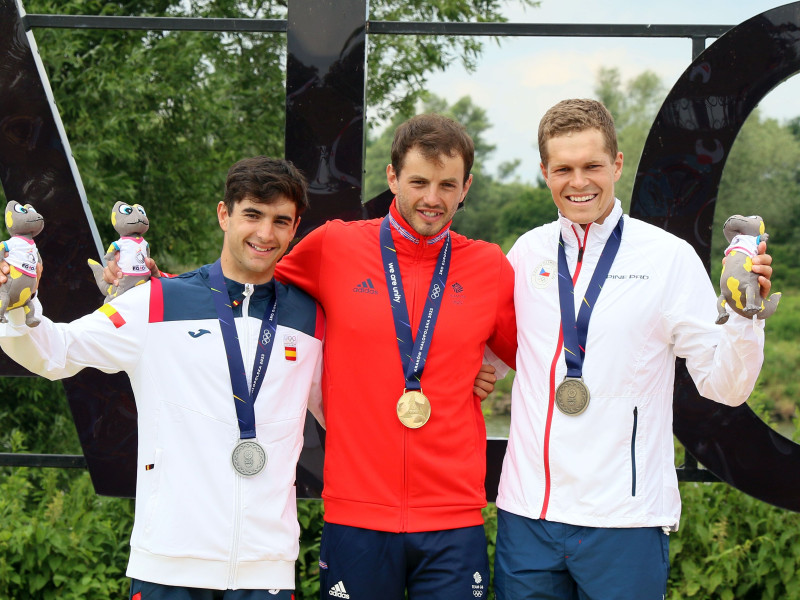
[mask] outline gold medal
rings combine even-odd
[[[588,406],[590,398],[589,390],[581,378],[574,378],[566,377],[556,389],[555,396],[555,402],[560,411],[566,415],[573,416],[579,415],[585,411]]]
[[[431,412],[431,404],[425,395],[420,391],[404,391],[397,404],[396,409],[397,415],[402,424],[407,427],[413,429],[422,427],[429,419]]]

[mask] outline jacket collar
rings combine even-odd
[[[559,212],[560,233],[564,241],[567,246],[577,246],[582,245],[586,233],[585,227],[589,227],[589,234],[587,240],[587,244],[591,239],[592,243],[600,242],[604,243],[612,233],[623,213],[620,201],[615,198],[614,205],[612,211],[602,224],[594,222],[586,226],[574,223],[565,217]]]
[[[271,299],[273,297],[274,279],[270,281],[262,284],[254,284],[251,300]],[[223,276],[225,282],[229,297],[231,301],[241,301],[245,291],[245,284],[236,281]],[[199,270],[201,276],[206,283],[210,288],[209,272],[211,264],[202,266]]]
[[[402,247],[411,249],[416,252],[425,252],[425,248],[434,248],[437,253],[450,229],[452,221],[448,222],[446,226],[439,232],[433,236],[422,236],[413,229],[401,215],[396,205],[396,197],[391,204],[389,213],[390,223],[392,229],[393,239],[398,250]]]

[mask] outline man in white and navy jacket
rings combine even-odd
[[[129,374],[136,399],[139,431],[135,519],[127,575],[132,578],[130,597],[135,600],[201,600],[213,597],[228,600],[290,600],[294,589],[295,562],[299,549],[299,526],[296,519],[295,466],[303,443],[302,434],[307,405],[319,415],[323,315],[316,302],[299,289],[273,281],[273,270],[295,234],[301,215],[308,205],[305,180],[290,162],[262,157],[241,160],[229,169],[224,200],[218,203],[218,218],[225,237],[218,262],[174,278],[152,278],[88,315],[65,325],[44,318],[38,328],[27,328],[20,310],[11,311],[0,345],[9,356],[33,372],[51,379],[69,377],[85,367]]]
[[[549,109],[539,127],[541,170],[559,212],[559,220],[523,234],[507,255],[515,271],[515,301],[518,330],[517,372],[513,387],[511,431],[499,488],[495,583],[498,600],[538,599],[653,600],[665,597],[669,563],[668,532],[679,527],[680,500],[673,456],[672,410],[675,357],[683,357],[701,395],[733,406],[747,401],[763,362],[763,321],[753,322],[734,314],[724,326],[716,325],[716,295],[699,257],[689,244],[658,228],[624,215],[613,190],[623,168],[612,117],[603,105],[593,100],[566,100]],[[760,275],[763,296],[770,289],[771,260],[763,245],[752,269]]]

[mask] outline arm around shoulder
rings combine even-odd
[[[316,229],[308,234],[293,247],[277,264],[275,274],[277,280],[297,286],[319,301],[320,292],[320,279],[321,263],[325,244],[330,243],[327,239],[328,223]],[[329,252],[336,252],[337,248],[329,248]]]

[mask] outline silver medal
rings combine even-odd
[[[245,477],[250,477],[259,474],[264,468],[267,461],[267,457],[264,450],[258,442],[249,440],[240,440],[232,453],[232,463],[235,470],[241,475]]]
[[[582,378],[576,378],[566,377],[556,389],[555,396],[555,402],[560,411],[566,415],[573,416],[579,415],[587,409],[590,398],[590,393]]]

